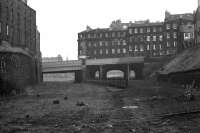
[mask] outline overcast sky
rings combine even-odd
[[[121,19],[123,23],[124,22],[139,20],[143,20],[150,19],[150,21],[163,21],[164,17],[165,9],[174,14],[183,13],[192,13],[197,7],[197,0],[28,0],[28,4],[37,11],[37,23],[39,30],[41,34],[41,49],[43,57],[53,57],[61,54],[65,60],[67,56],[70,59],[77,59],[77,49],[78,45],[77,40],[77,36],[78,32],[85,30],[88,24],[91,28],[104,28],[108,27],[113,20]]]

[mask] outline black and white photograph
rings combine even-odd
[[[200,133],[200,0],[56,0],[0,0],[0,133]]]

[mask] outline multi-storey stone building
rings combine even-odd
[[[41,62],[40,55],[41,57],[40,49],[39,36],[39,32],[37,32],[36,19],[36,11],[27,5],[27,0],[1,0],[0,3],[0,86],[4,86],[0,90],[0,94],[3,89],[10,88],[22,88],[29,85],[37,83],[39,81],[38,77],[41,77]]]
[[[137,56],[152,57],[169,56],[174,55],[180,52],[186,48],[194,47],[195,43],[194,36],[194,18],[195,14],[190,13],[182,14],[171,14],[166,11],[165,14],[165,18],[164,22],[150,22],[149,20],[143,21],[137,21],[134,23],[131,22],[127,23],[121,23],[121,21],[117,21],[112,23],[110,27],[105,29],[91,29],[89,26],[86,31],[78,33],[78,53],[79,57],[85,56],[88,58],[108,58],[130,56]]]
[[[154,23],[150,23],[147,19],[147,21],[143,21],[137,22],[131,25],[128,29],[129,51],[129,55],[132,56],[158,56],[163,55],[165,54],[163,50],[166,49],[163,47],[165,47],[163,39],[164,34],[163,33],[163,23],[159,22]]]
[[[194,14],[190,13],[182,14],[175,14],[171,15],[170,13],[166,11],[165,14],[165,20],[164,24],[165,32],[165,45],[166,43],[168,53],[166,54],[176,54],[176,53],[181,51],[184,49],[191,47],[193,47],[194,43]]]
[[[127,24],[125,24],[121,23],[118,19],[118,21],[114,22],[111,24],[110,28],[102,29],[96,29],[94,30],[88,27],[86,31],[79,33],[79,37],[78,39],[79,45],[78,49],[79,53],[78,52],[79,56],[86,55],[88,59],[89,58],[107,58],[126,56],[128,53],[127,34]]]
[[[33,56],[36,52],[36,30],[37,32],[36,23],[36,14],[35,10],[34,10],[27,5],[27,3],[21,0],[1,0],[0,3],[0,41],[5,41],[9,43],[12,47],[19,47],[25,49],[27,49]]]

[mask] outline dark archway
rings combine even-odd
[[[139,80],[143,79],[143,72],[144,64],[142,63],[137,63],[139,64],[135,63],[134,64],[130,64],[129,67],[129,73],[131,74],[132,71],[132,74],[135,73],[135,77],[130,76],[130,79],[133,80]]]

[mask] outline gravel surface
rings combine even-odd
[[[173,97],[179,95],[182,89],[176,89],[176,91],[172,91],[174,88],[170,86],[166,91],[166,84],[164,86],[143,81],[135,81],[132,86],[126,89],[119,89],[102,86],[86,84],[77,84],[60,82],[60,83],[53,82],[49,83],[45,83],[28,89],[27,95],[19,96],[0,100],[0,133],[200,133],[200,116],[198,113],[194,114],[179,115],[171,117],[162,118],[161,115],[171,112],[176,112],[183,108],[195,105],[200,105],[198,99],[193,102],[187,103],[174,100]]]

